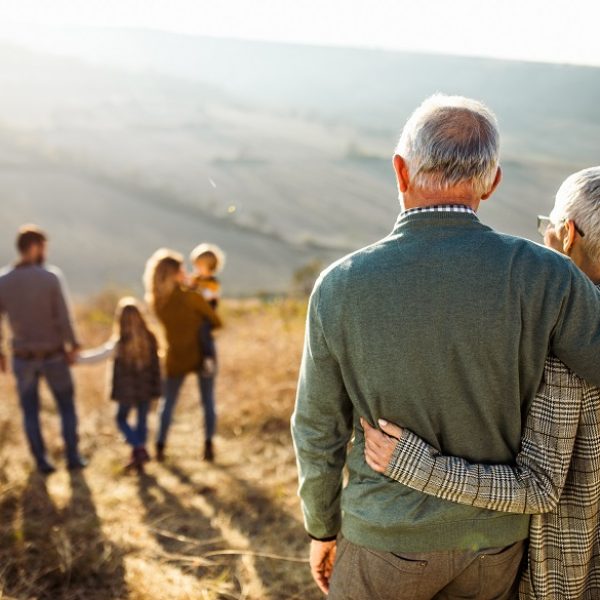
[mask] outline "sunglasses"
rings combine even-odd
[[[552,223],[552,222],[548,216],[537,215],[537,231],[543,238],[549,227],[556,228],[556,225]],[[584,233],[574,222],[574,228],[577,233],[582,237],[584,237]],[[562,222],[567,221],[564,218]]]

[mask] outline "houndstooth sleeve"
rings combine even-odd
[[[440,498],[463,504],[506,512],[535,514],[551,511],[555,508],[562,491],[569,466],[578,425],[583,395],[584,382],[555,357],[549,357],[546,362],[543,381],[532,404],[522,436],[521,447],[515,465],[473,464],[462,458],[443,455],[412,432],[406,430],[396,447],[385,474],[389,477],[409,487]]]

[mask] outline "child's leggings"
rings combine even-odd
[[[135,448],[146,445],[147,433],[147,417],[150,405],[150,401],[146,401],[133,405],[120,402],[116,417],[117,424],[120,430],[123,434],[128,444]],[[128,421],[128,416],[132,410],[137,412],[136,424],[132,427]]]

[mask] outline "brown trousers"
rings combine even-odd
[[[422,553],[394,553],[375,551],[352,543],[341,537],[338,541],[337,553],[330,585],[328,600],[511,600],[518,597],[518,576],[525,545],[522,541],[508,547],[477,552],[469,551],[457,551]]]

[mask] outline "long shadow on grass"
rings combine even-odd
[[[176,566],[183,572],[201,580],[208,579],[230,581],[239,592],[239,584],[233,580],[234,562],[231,558],[219,559],[203,559],[203,555],[223,547],[221,532],[212,526],[209,519],[199,510],[183,505],[177,496],[166,488],[152,475],[146,473],[139,476],[138,484],[139,495],[145,510],[144,521],[163,551],[160,559]]]
[[[272,598],[277,598],[310,600],[322,598],[310,576],[308,565],[279,558],[260,557],[265,554],[281,557],[304,558],[308,553],[308,538],[302,525],[278,506],[266,491],[233,474],[230,469],[222,468],[221,473],[226,481],[215,493],[205,494],[205,498],[215,511],[226,514],[236,528],[250,540],[250,552],[258,554],[255,560],[256,571],[266,589],[270,591]],[[170,463],[167,468],[183,483],[202,493],[203,487],[198,485],[187,472],[177,465]]]
[[[10,561],[8,573],[3,592],[10,597],[44,600],[83,598],[87,600],[111,600],[125,597],[124,571],[120,552],[104,538],[89,488],[83,475],[79,473],[71,475],[71,500],[64,509],[58,510],[48,492],[45,479],[34,471],[29,477],[20,499],[22,520],[20,526],[14,521],[14,530],[9,541],[9,548],[2,548]]]
[[[127,590],[123,560],[123,551],[104,537],[100,521],[91,492],[83,472],[75,471],[70,474],[71,500],[65,511],[66,527],[73,552],[73,561],[70,573],[70,585],[87,589],[86,600],[110,600],[126,597]]]

